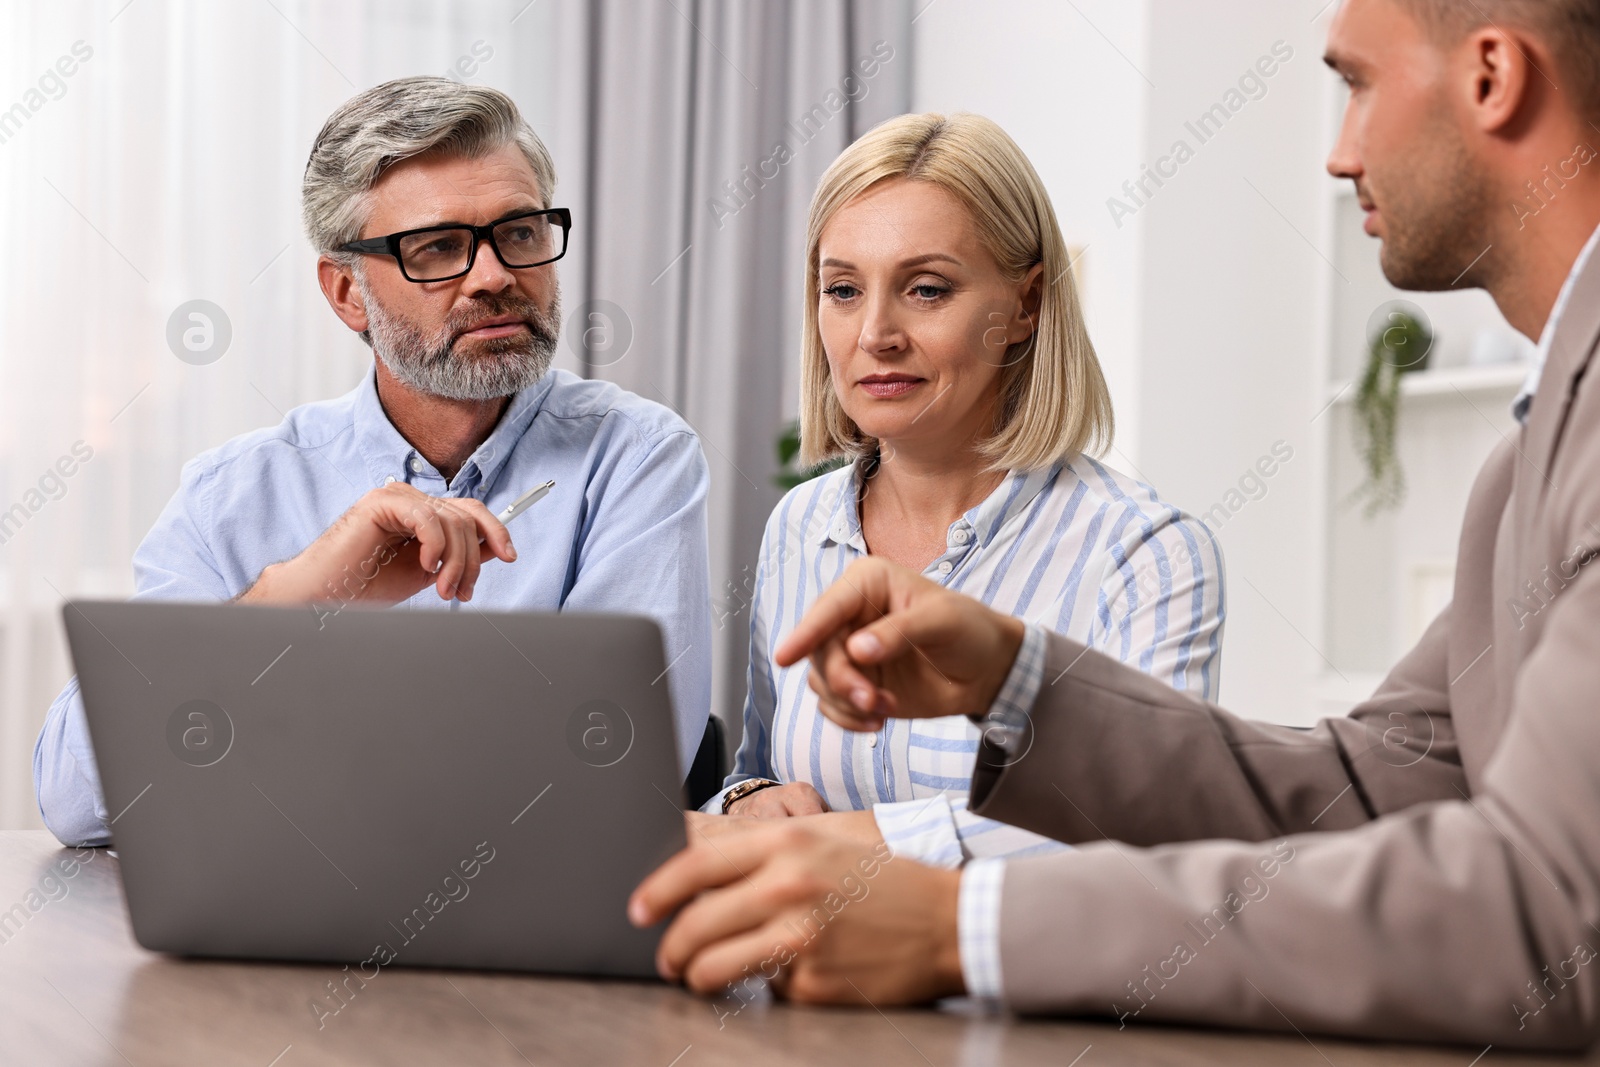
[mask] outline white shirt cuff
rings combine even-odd
[[[949,798],[943,793],[908,801],[876,803],[872,809],[880,832],[896,858],[908,858],[940,869],[956,869],[962,865],[965,858]]]
[[[987,714],[977,720],[986,741],[997,746],[1009,756],[1015,758],[1024,753],[1031,742],[1031,710],[1043,685],[1048,638],[1045,629],[1037,624],[1030,623],[1026,626],[1023,640],[1010,671]]]
[[[962,973],[968,995],[981,1000],[999,1001],[1003,995],[1001,968],[1000,933],[1002,890],[1005,861],[997,859],[975,859],[962,871],[958,899],[958,941]]]

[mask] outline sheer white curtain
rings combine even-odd
[[[46,708],[70,672],[58,618],[62,596],[131,593],[130,554],[174,489],[184,461],[240,432],[276,422],[291,406],[348,390],[368,365],[368,350],[333,317],[320,294],[299,220],[299,183],[310,142],[333,107],[360,89],[401,74],[446,73],[509,91],[540,130],[554,124],[558,7],[549,0],[479,0],[475,2],[124,0],[84,3],[57,0],[0,8],[0,282],[0,776],[0,829],[39,826],[31,785],[31,748]],[[180,304],[206,299],[223,309],[233,334],[225,354],[206,366],[180,360],[166,343],[168,317]]]

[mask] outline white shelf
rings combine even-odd
[[[1412,372],[1400,377],[1401,397],[1427,397],[1513,393],[1525,382],[1529,370],[1528,365],[1520,362],[1485,366],[1454,367]],[[1343,382],[1328,386],[1326,402],[1330,404],[1352,404],[1356,394],[1355,382]]]

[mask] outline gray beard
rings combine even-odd
[[[362,287],[369,327],[367,335],[375,355],[401,383],[420,392],[448,399],[476,401],[511,396],[539,381],[551,368],[558,343],[561,308],[559,287],[546,310],[519,296],[475,301],[471,309],[454,311],[438,332],[430,337],[412,323],[391,314]],[[504,314],[520,315],[529,326],[529,333],[469,342],[463,352],[459,335],[476,321]]]

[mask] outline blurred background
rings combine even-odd
[[[1119,432],[1107,460],[1206,520],[1223,544],[1229,569],[1222,703],[1245,715],[1302,725],[1364,696],[1449,596],[1457,527],[1473,472],[1504,433],[1528,348],[1480,293],[1398,294],[1385,284],[1351,190],[1323,171],[1344,100],[1319,56],[1334,0],[596,0],[48,0],[0,8],[0,539],[0,829],[38,828],[30,754],[47,707],[70,673],[58,612],[65,597],[131,594],[130,556],[196,453],[354,385],[372,357],[324,304],[299,216],[299,182],[311,141],[332,108],[359,90],[397,75],[438,74],[506,90],[552,149],[560,178],[555,202],[574,210],[573,249],[560,265],[567,320],[558,364],[672,406],[698,430],[712,473],[710,511],[716,650],[715,708],[737,733],[754,560],[781,466],[775,445],[796,409],[804,214],[818,175],[847,143],[883,118],[906,111],[978,111],[1005,126],[1041,172],[1074,253],[1089,326],[1114,393]],[[200,354],[178,344],[192,301],[207,301],[212,334]],[[1396,360],[1396,335],[1426,356]]]

